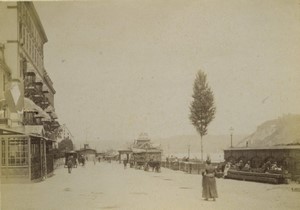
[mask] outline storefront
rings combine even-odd
[[[32,134],[26,134],[24,133],[6,129],[0,129],[1,151],[1,180],[4,182],[11,182],[9,181],[18,182],[18,181],[23,182],[37,181],[45,178],[50,175],[53,171],[53,154],[51,156],[52,142],[44,137]]]

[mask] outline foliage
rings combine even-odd
[[[54,159],[58,159],[64,157],[64,154],[61,150],[60,152],[57,148],[53,148],[55,149],[52,149],[52,153],[54,157]]]
[[[73,144],[72,140],[68,138],[63,139],[61,142],[58,143],[58,150],[61,151],[69,151],[73,150],[74,147]]]
[[[216,108],[214,105],[214,96],[206,80],[206,74],[201,71],[199,71],[196,77],[193,90],[194,90],[193,96],[193,100],[190,107],[191,114],[190,115],[190,119],[192,123],[193,124],[200,135],[203,136],[207,134],[207,127],[210,122],[214,119]]]
[[[203,71],[199,71],[196,76],[196,78],[194,82],[193,93],[193,100],[190,106],[190,112],[191,110],[190,117],[189,117],[193,125],[194,126],[201,137],[201,158],[203,161],[203,154],[202,137],[206,135],[207,133],[207,127],[210,122],[214,119],[216,108],[214,104],[214,96],[212,91],[208,85],[207,81],[206,80],[206,75]]]

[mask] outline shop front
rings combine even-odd
[[[53,155],[51,155],[52,142],[43,137],[34,135],[28,135],[23,133],[11,131],[0,129],[1,151],[1,181],[5,183],[6,182],[24,182],[37,181],[41,180],[45,178],[53,172]]]

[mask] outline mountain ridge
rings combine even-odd
[[[247,145],[250,147],[261,147],[281,145],[287,145],[300,144],[300,115],[292,114],[288,114],[278,118],[266,121],[257,127],[256,131],[251,134],[242,140],[236,145],[239,147],[243,147]]]

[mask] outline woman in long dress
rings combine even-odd
[[[215,167],[211,165],[211,161],[208,159],[206,162],[205,170],[202,175],[203,175],[202,184],[203,189],[202,193],[202,197],[206,200],[210,199],[211,197],[215,202],[215,200],[218,196],[216,185],[216,181],[215,176],[216,171]]]
[[[229,170],[231,167],[231,163],[229,162],[227,162],[225,166],[224,171],[223,178],[226,178],[227,175]]]

